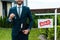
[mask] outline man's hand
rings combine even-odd
[[[28,29],[24,30],[22,32],[27,35],[28,34],[30,30]]]
[[[11,13],[9,19],[13,20],[12,19],[14,18],[15,14]]]

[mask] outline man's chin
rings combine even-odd
[[[17,4],[20,5],[22,4]]]
[[[18,3],[18,5],[21,5],[23,3]]]

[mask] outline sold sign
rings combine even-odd
[[[53,26],[53,19],[38,19],[38,28],[52,28]]]
[[[40,26],[50,25],[51,23],[51,21],[49,20],[47,20],[43,22],[40,22]]]

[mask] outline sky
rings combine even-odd
[[[41,9],[52,8],[60,8],[60,0],[28,0],[28,7],[30,7],[30,9]]]

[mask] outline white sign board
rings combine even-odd
[[[53,19],[38,19],[38,28],[53,28]]]
[[[30,6],[30,9],[42,9],[53,8],[60,8],[60,0],[28,0],[27,2],[29,8]]]

